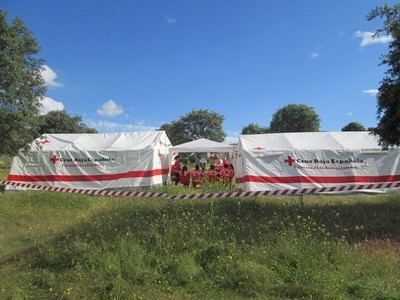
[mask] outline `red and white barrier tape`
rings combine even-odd
[[[390,182],[386,183],[381,183],[367,184],[353,185],[355,184],[331,187],[313,188],[292,189],[276,190],[256,191],[238,192],[224,192],[212,193],[196,194],[174,195],[169,196],[169,199],[173,200],[194,199],[203,199],[226,198],[251,197],[264,196],[272,196],[295,195],[301,195],[322,193],[333,192],[347,192],[364,190],[368,190],[390,188],[400,188],[400,182]]]
[[[245,192],[241,191],[227,192],[216,192],[208,193],[190,194],[170,195],[166,193],[156,192],[134,191],[104,190],[98,190],[80,189],[60,187],[53,187],[33,184],[8,181],[0,181],[0,185],[10,185],[18,187],[40,190],[59,192],[74,193],[88,195],[108,196],[119,197],[139,197],[150,198],[161,197],[173,200],[196,199],[206,199],[229,198],[268,196],[300,195],[335,192],[353,192],[363,190],[368,190],[392,188],[400,188],[400,182],[373,183],[369,184],[352,184],[330,187],[313,188],[291,189],[276,190],[256,191],[249,191]]]
[[[61,192],[81,194],[88,195],[107,196],[120,197],[142,197],[146,198],[161,197],[167,197],[168,195],[164,193],[158,192],[133,191],[111,190],[100,190],[80,189],[61,187],[54,187],[39,185],[28,183],[24,183],[8,181],[0,181],[0,185],[11,185],[17,187],[39,190],[57,192]]]

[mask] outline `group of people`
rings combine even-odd
[[[172,182],[176,185],[179,183],[187,187],[189,187],[191,182],[193,187],[199,187],[203,182],[212,183],[221,182],[227,184],[231,184],[234,176],[234,170],[233,166],[227,158],[223,160],[216,154],[214,157],[214,163],[210,165],[208,170],[205,169],[205,163],[200,162],[199,164],[196,164],[194,169],[191,172],[186,165],[181,166],[180,157],[178,156],[174,157],[174,162],[171,167],[171,178]]]

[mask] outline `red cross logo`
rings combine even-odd
[[[56,155],[53,155],[50,159],[50,161],[54,164],[61,159]]]
[[[287,156],[289,157],[285,160],[283,161],[286,163],[290,166],[293,166],[291,165],[295,162],[295,158],[294,160],[291,156]]]
[[[50,143],[47,139],[45,140],[43,140],[38,143],[42,144],[46,144]]]

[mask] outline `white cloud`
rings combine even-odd
[[[313,52],[310,54],[310,58],[316,58],[320,56],[321,55],[317,52]]]
[[[42,115],[44,115],[51,111],[57,111],[64,110],[64,106],[62,102],[58,101],[55,100],[49,97],[43,97],[40,101],[39,113]]]
[[[42,66],[41,75],[46,85],[50,87],[60,87],[64,84],[62,84],[56,81],[57,77],[57,75],[48,65],[44,65]]]
[[[123,113],[123,108],[120,106],[114,101],[110,99],[111,100],[109,100],[103,104],[101,108],[97,110],[97,113],[100,115],[112,117],[119,115]]]
[[[369,95],[370,96],[375,96],[379,93],[378,89],[369,89],[361,91],[365,94]]]
[[[159,127],[158,127],[147,125],[142,122],[131,123],[131,124],[113,122],[102,120],[92,120],[88,119],[90,120],[85,120],[85,123],[90,127],[95,128],[100,132],[119,132],[140,131],[150,131],[159,129]]]
[[[175,24],[177,21],[178,20],[172,17],[167,16],[166,18],[165,16],[165,21],[169,24]]]
[[[366,31],[365,32],[361,31],[357,31],[356,30],[355,35],[357,38],[361,38],[361,41],[360,46],[363,47],[375,44],[384,44],[393,41],[393,37],[390,35],[376,35],[375,33]]]
[[[348,116],[352,116],[353,114],[353,112],[349,112],[345,114]]]

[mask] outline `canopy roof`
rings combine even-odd
[[[377,151],[382,149],[378,142],[378,138],[367,131],[360,131],[356,132],[307,132],[285,133],[262,134],[252,135],[240,135],[239,144],[245,149],[249,149],[271,151],[296,150],[373,150]]]
[[[107,150],[117,150],[121,151],[126,150],[137,150],[147,148],[153,148],[160,143],[164,146],[168,147],[171,145],[165,131],[146,131],[142,132],[109,133],[87,134],[44,134],[30,145],[32,150],[50,151],[59,150],[94,150],[98,151]]]
[[[232,152],[233,148],[231,145],[228,145],[223,143],[217,142],[203,138],[197,140],[189,142],[174,146],[170,148],[170,151],[179,152]]]

